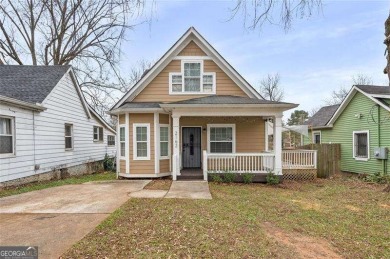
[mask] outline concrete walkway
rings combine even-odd
[[[165,197],[166,198],[174,198],[195,199],[212,199],[212,197],[209,188],[208,182],[204,181],[173,181],[169,191],[168,192]]]
[[[0,199],[0,246],[11,245],[16,246],[20,245],[33,246],[38,246],[39,254],[39,258],[58,258],[75,243],[81,239],[92,230],[111,213],[129,199],[129,193],[140,191],[151,181],[147,180],[134,180],[128,181],[120,180],[122,181],[94,182],[78,185],[68,185],[50,188],[7,197]]]

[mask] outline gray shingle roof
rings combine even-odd
[[[384,86],[366,85],[356,85],[356,87],[368,94],[389,94],[390,96],[390,86]]]
[[[329,121],[338,108],[339,106],[338,104],[336,105],[327,106],[323,107],[311,117],[303,124],[308,125],[309,125],[313,127],[321,127],[326,126],[326,125]]]
[[[185,100],[176,102],[172,102],[169,104],[288,104],[290,103],[279,102],[275,102],[262,99],[258,99],[246,97],[233,96],[227,95],[214,95],[212,96],[202,97]]]
[[[155,102],[127,102],[129,103],[125,103],[119,108],[129,108],[136,109],[153,108],[160,108],[160,107],[159,103]]]
[[[51,91],[70,67],[71,66],[35,66],[13,65],[0,65],[0,95],[35,104],[36,103],[41,103]]]

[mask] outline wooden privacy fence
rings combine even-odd
[[[302,149],[317,150],[317,177],[322,178],[327,178],[332,175],[340,171],[341,148],[340,144],[309,144],[304,146],[298,147]]]

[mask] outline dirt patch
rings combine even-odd
[[[294,249],[297,254],[302,258],[317,258],[315,259],[329,258],[338,259],[343,257],[337,253],[335,248],[327,241],[322,239],[306,236],[298,232],[292,232],[288,233],[269,222],[264,222],[263,227],[266,232],[267,236],[272,238],[285,245]]]
[[[379,206],[386,209],[390,209],[390,205],[388,204],[379,204]]]
[[[292,202],[299,204],[300,204],[303,209],[308,210],[312,210],[321,211],[322,209],[320,204],[315,202],[310,201],[298,200],[294,200],[293,198]]]
[[[172,180],[168,179],[157,179],[152,181],[144,187],[144,189],[149,190],[169,190],[172,183]]]
[[[363,210],[362,209],[355,206],[350,205],[346,205],[345,207],[350,210],[355,212],[359,212]]]

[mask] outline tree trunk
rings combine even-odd
[[[387,64],[384,70],[384,73],[388,75],[389,81],[389,87],[390,85],[390,13],[385,23],[385,38],[384,43],[386,46],[386,51],[387,55],[386,57],[387,61]]]

